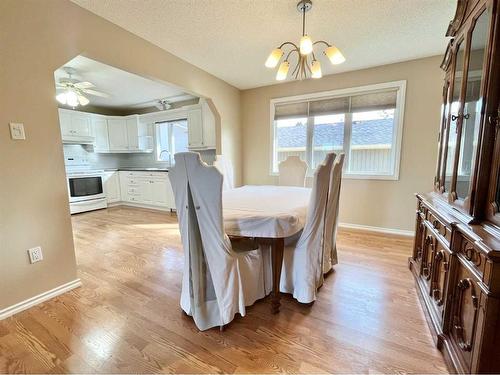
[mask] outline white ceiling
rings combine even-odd
[[[194,96],[187,94],[180,89],[172,85],[168,85],[151,80],[96,61],[82,56],[77,56],[63,66],[76,69],[76,73],[71,77],[80,81],[87,81],[93,83],[96,87],[91,89],[103,92],[111,96],[106,98],[90,95],[86,95],[92,105],[118,109],[139,108],[145,108],[153,106],[158,99],[169,98],[169,102],[174,102],[193,99]],[[67,73],[60,67],[54,74],[57,81],[61,78],[68,78]]]
[[[288,40],[298,42],[301,31],[301,17],[296,8],[297,0],[149,0],[145,1],[127,0],[71,0],[77,4],[136,34],[187,61],[241,89],[251,88],[274,83],[275,70],[266,69],[263,64],[270,51],[282,42]],[[315,40],[322,39],[339,46],[347,60],[344,64],[332,67],[324,57],[321,61],[324,74],[336,73],[445,53],[446,41],[444,35],[449,22],[453,17],[457,0],[313,0],[313,8],[307,15],[307,33]]]

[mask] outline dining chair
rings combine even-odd
[[[322,267],[323,247],[323,239],[325,220],[325,216],[328,194],[329,177],[333,160],[332,157],[327,155],[324,162],[319,165],[315,171],[307,215],[305,225],[303,230],[294,236],[285,239],[285,245],[281,278],[280,283],[280,291],[286,293],[292,294],[295,299],[302,303],[312,303],[316,298],[317,288],[320,286],[323,279]]]
[[[222,155],[217,155],[215,160],[213,164],[219,171],[224,177],[223,182],[223,190],[227,190],[235,188],[234,181],[234,170],[231,161]]]
[[[185,259],[183,273],[181,295],[181,307],[184,312],[192,317],[198,329],[203,330],[218,326],[222,328],[232,320],[237,312],[243,317],[246,313],[246,307],[270,293],[272,285],[272,276],[269,271],[270,257],[266,249],[263,250],[256,245],[248,249],[248,246],[233,246],[224,231],[222,211],[222,191],[223,177],[217,169],[202,162],[198,153],[187,152],[175,154],[175,165],[169,172],[174,193]]]
[[[342,177],[342,172],[345,155],[346,154],[342,153],[336,157],[330,174],[327,206],[325,216],[325,220],[323,261],[323,273],[326,274],[332,270],[334,265],[338,264],[338,259],[336,245],[336,239],[338,224],[339,202]]]
[[[279,163],[278,167],[279,173],[279,180],[278,184],[281,186],[293,186],[304,187],[305,183],[305,178],[308,167],[307,163],[303,161],[297,156],[288,156],[287,159]]]

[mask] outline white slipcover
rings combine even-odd
[[[346,154],[342,153],[336,157],[331,171],[329,183],[329,189],[325,222],[324,246],[323,265],[323,273],[325,274],[329,272],[338,261],[336,245],[336,239],[338,224],[339,201],[343,166],[345,155]]]
[[[280,291],[286,293],[291,293],[295,299],[302,303],[308,303],[313,302],[316,298],[317,288],[321,285],[323,278],[322,266],[323,256],[323,240],[326,208],[328,193],[328,188],[331,166],[333,157],[327,156],[324,162],[318,166],[314,174],[314,178],[307,215],[305,227],[302,232],[285,240],[285,246],[283,264],[280,286]]]
[[[279,185],[284,186],[293,186],[304,187],[305,183],[305,178],[308,166],[306,162],[302,161],[298,156],[288,156],[287,159],[279,163],[278,167],[279,171]]]
[[[223,207],[225,231],[228,235],[254,237],[287,237],[297,233],[304,228],[311,189],[302,187],[280,186],[256,186],[248,185],[223,192]]]
[[[175,165],[169,172],[176,203],[179,224],[185,257],[181,296],[181,307],[187,314],[192,316],[197,327],[202,331],[215,326],[222,326],[230,322],[236,313],[245,314],[245,307],[266,296],[271,290],[271,279],[268,271],[270,262],[268,252],[260,249],[236,253],[223,229],[222,204],[222,176],[218,170],[203,163],[197,153],[188,152],[175,154]]]
[[[234,181],[234,172],[233,167],[231,161],[226,158],[222,155],[217,155],[215,160],[213,164],[220,172],[223,176],[223,190],[229,190],[235,188]]]

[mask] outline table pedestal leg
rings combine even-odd
[[[277,238],[272,241],[272,245],[271,249],[273,278],[273,289],[271,299],[271,312],[274,314],[278,313],[280,308],[280,282],[282,266],[284,249],[284,238]]]

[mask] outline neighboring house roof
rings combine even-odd
[[[362,121],[354,121],[352,128],[352,145],[368,145],[391,144],[393,135],[393,124],[394,122],[392,118],[382,119]],[[331,124],[319,124],[315,125],[314,140],[313,139],[314,146],[342,146],[343,142],[344,127],[344,123],[335,123]],[[281,127],[277,128],[278,142],[278,148],[288,148],[305,147],[306,143],[306,125],[299,123],[297,125],[288,127]]]

